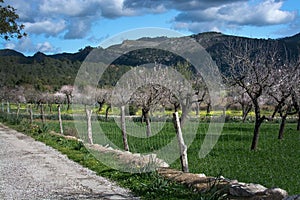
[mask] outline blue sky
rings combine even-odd
[[[278,38],[293,35],[300,32],[300,17],[299,13],[300,5],[298,0],[252,0],[248,1],[244,0],[28,0],[24,1],[16,0],[5,0],[5,3],[11,5],[16,8],[20,17],[19,22],[25,25],[25,30],[29,36],[20,40],[0,41],[0,48],[8,48],[16,50],[26,55],[32,55],[38,51],[50,54],[65,52],[76,52],[81,48],[88,46],[97,46],[106,39],[111,37],[121,32],[138,28],[153,27],[157,27],[171,29],[179,32],[185,35],[209,31],[216,31],[232,35],[260,38]],[[139,35],[142,37],[147,35]]]

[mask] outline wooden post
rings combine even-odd
[[[179,120],[178,112],[174,112],[176,113],[173,113],[174,120],[174,124],[176,131],[179,146],[180,154],[180,158],[182,167],[182,171],[185,172],[189,172],[188,164],[187,147],[184,142],[184,140],[182,134],[180,119]]]
[[[34,123],[33,122],[33,113],[32,106],[30,103],[28,107],[29,108],[30,120],[30,124]]]
[[[8,100],[6,104],[7,106],[7,113],[10,113],[10,104]]]
[[[57,107],[58,109],[58,116],[60,128],[60,134],[63,134],[63,127],[61,115],[61,106],[59,103]]]
[[[17,114],[16,112],[17,118],[19,118],[20,108],[20,103],[18,103],[17,106]]]
[[[92,120],[91,122],[92,114],[92,109],[89,109],[88,106],[85,106],[87,121],[87,126],[88,138],[88,142],[89,144],[93,144],[93,140],[92,127]]]
[[[129,151],[129,148],[127,138],[126,128],[125,113],[125,107],[123,104],[121,107],[121,124],[122,134],[124,149],[125,151]]]

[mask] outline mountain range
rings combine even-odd
[[[74,81],[81,64],[90,53],[95,48],[88,46],[75,53],[63,53],[48,55],[41,52],[37,52],[32,56],[26,56],[21,53],[14,50],[6,49],[0,50],[0,87],[7,86],[7,87],[24,86],[33,86],[39,90],[57,90],[63,85],[72,84]],[[276,39],[261,39],[233,36],[215,32],[208,32],[188,36],[193,38],[206,49],[222,72],[228,67],[226,59],[224,55],[229,54],[225,44],[236,44],[237,51],[240,43],[250,43],[258,45],[270,47],[279,52],[280,56],[283,61],[287,61],[298,58],[300,54],[300,33],[293,36]],[[153,49],[144,49],[130,52],[121,56],[112,63],[113,67],[108,74],[105,84],[112,84],[113,80],[119,76],[115,74],[121,74],[128,70],[130,66],[137,66],[145,63],[158,62],[163,64],[170,65],[183,61],[179,56],[161,50]],[[134,45],[134,41],[127,40],[120,44],[111,46],[105,49],[97,48],[97,52],[104,58],[109,54],[116,52],[118,49]],[[170,38],[162,37],[155,38],[144,38],[138,39],[138,41],[149,42],[168,40]]]

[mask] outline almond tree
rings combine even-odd
[[[273,85],[274,81],[271,77],[272,68],[275,68],[278,61],[277,55],[274,51],[272,46],[267,41],[263,44],[259,44],[254,42],[250,43],[248,42],[244,43],[238,40],[235,44],[229,44],[226,46],[230,49],[230,53],[231,54],[227,55],[227,60],[230,67],[230,71],[226,78],[229,84],[241,87],[244,90],[251,100],[252,104],[254,108],[255,116],[255,122],[252,142],[251,146],[251,150],[255,150],[258,144],[259,134],[261,125],[267,116],[261,115],[261,107],[259,103],[260,99],[267,89]]]
[[[96,88],[95,88],[91,86],[86,86],[79,89],[78,87],[76,87],[74,89],[73,96],[74,94],[74,103],[81,106],[82,105],[84,106],[84,110],[86,115],[87,133],[87,142],[90,144],[94,144],[93,140],[92,121],[92,116],[94,107],[96,104]]]
[[[107,107],[105,113],[106,120],[108,117],[108,112],[111,107],[110,105],[111,89],[105,88],[106,89],[102,88],[97,88],[96,95],[96,101],[99,105],[98,113],[99,112],[100,112],[105,104],[107,104]]]
[[[298,66],[296,70],[294,72],[290,72],[297,78],[294,79],[292,91],[293,91],[292,96],[292,97],[294,104],[294,108],[296,109],[298,117],[297,128],[298,132],[300,129],[300,86],[299,88],[300,82],[300,69],[299,62],[297,66]]]
[[[173,119],[174,127],[175,128],[179,146],[181,164],[183,172],[189,172],[188,162],[187,147],[184,140],[183,135],[183,128],[187,118],[191,110],[192,105],[199,104],[205,100],[205,98],[209,98],[208,90],[204,82],[202,77],[198,74],[191,71],[191,67],[188,63],[181,64],[179,63],[174,67],[178,73],[183,76],[179,76],[171,70],[174,68],[169,69],[165,69],[164,73],[167,74],[161,77],[168,86],[169,97],[169,101],[174,107]],[[179,109],[181,109],[182,113],[180,117],[178,113]]]
[[[296,114],[296,109],[295,111],[294,104],[295,106],[293,99],[294,93],[293,95],[291,94],[295,92],[293,90],[292,83],[293,75],[289,72],[292,68],[282,68],[274,71],[272,75],[272,76],[276,81],[276,82],[273,86],[269,88],[268,93],[273,99],[274,101],[275,109],[272,115],[273,119],[275,115],[278,112],[281,118],[281,122],[278,137],[278,139],[283,139],[285,125],[287,116],[290,115]]]
[[[38,103],[40,110],[40,114],[42,122],[43,126],[44,125],[46,120],[45,119],[45,105],[47,102],[47,93],[41,93],[38,97]]]
[[[71,85],[65,85],[61,87],[60,92],[64,94],[65,94],[67,102],[67,110],[71,109],[70,108],[70,106],[72,102],[73,93],[74,87]]]
[[[151,85],[147,85],[143,87],[137,89],[134,93],[131,98],[131,102],[132,102],[137,106],[141,108],[142,112],[142,122],[145,121],[146,125],[146,133],[147,137],[151,137],[151,130],[150,115],[150,111],[153,110],[163,103],[166,99],[167,89],[162,86],[157,84],[153,84]]]
[[[30,123],[34,122],[33,121],[33,113],[34,115],[33,111],[32,106],[38,102],[38,98],[41,94],[33,88],[27,88],[26,90],[25,88],[24,94],[26,101],[28,106],[27,106],[30,117]]]
[[[174,89],[172,90],[169,96],[169,101],[174,107],[174,111],[177,112],[180,108],[182,112],[180,119],[180,123],[183,127],[186,118],[191,110],[192,105],[196,104],[200,104],[205,101],[208,105],[210,101],[208,90],[205,84],[203,79],[200,74],[195,73],[190,70],[191,66],[186,63],[182,64],[178,63],[174,68],[178,70],[184,77],[182,79],[172,80],[170,88]],[[176,89],[176,93],[172,92]],[[167,73],[171,73],[168,70]]]
[[[249,96],[245,90],[241,87],[237,85],[232,86],[228,85],[230,86],[226,86],[229,88],[227,94],[228,98],[227,102],[229,106],[233,104],[237,104],[240,105],[242,112],[242,122],[246,122],[245,121],[249,113],[252,109],[252,102]]]
[[[24,88],[22,87],[17,87],[12,90],[11,91],[12,97],[12,101],[17,104],[17,109],[16,113],[18,119],[19,116],[20,110],[20,105],[21,103],[25,103],[26,101],[25,97],[24,96]]]
[[[135,85],[133,79],[127,79],[127,80],[119,82],[120,84],[112,91],[111,102],[112,105],[118,107],[120,110],[120,120],[121,126],[122,138],[123,146],[125,151],[130,151],[129,148],[127,137],[126,124],[126,115],[125,111],[126,107],[130,101],[130,92]]]

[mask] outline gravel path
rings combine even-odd
[[[139,199],[132,196],[129,191],[118,186],[105,178],[98,176],[93,172],[68,159],[68,158],[52,148],[47,146],[42,143],[35,141],[31,138],[23,134],[8,128],[0,123],[0,199],[20,199],[24,200],[41,199],[60,199],[77,200],[90,199]]]

